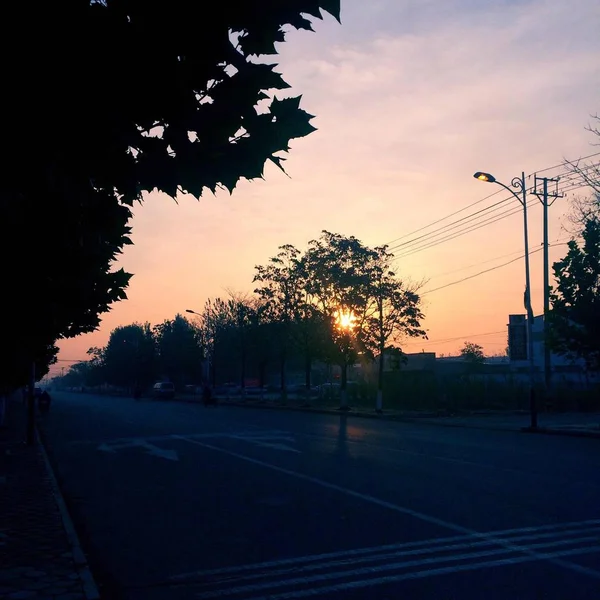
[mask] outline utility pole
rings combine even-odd
[[[520,180],[517,178],[513,179],[513,187],[521,190],[521,198],[519,199],[523,208],[524,238],[526,285],[524,302],[527,313],[527,337],[530,387],[529,391],[530,409],[530,428],[534,430],[538,427],[538,418],[537,403],[535,395],[535,369],[533,339],[533,311],[531,303],[531,286],[530,271],[529,250],[528,227],[527,196],[525,173],[522,172]]]
[[[496,183],[511,193],[523,207],[523,217],[525,261],[525,286],[524,303],[527,313],[527,318],[526,322],[527,330],[527,341],[529,369],[530,429],[536,430],[538,425],[538,418],[537,405],[535,391],[535,364],[533,350],[533,312],[531,302],[530,267],[529,254],[528,224],[527,205],[527,194],[525,173],[523,171],[520,177],[514,177],[511,182],[511,187],[507,185],[497,180],[494,176],[489,173],[481,172],[475,172],[474,177],[479,180],[485,182]],[[520,195],[511,188],[519,191]]]
[[[543,283],[544,287],[543,296],[544,326],[544,379],[546,395],[547,399],[551,391],[552,381],[551,351],[548,343],[549,335],[550,289],[549,272],[549,242],[548,209],[557,199],[563,195],[558,193],[558,178],[539,177],[535,174],[535,180],[533,192],[539,199],[543,207]],[[553,191],[549,191],[549,183],[555,184]]]

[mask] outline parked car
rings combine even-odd
[[[174,398],[175,394],[175,385],[171,382],[157,382],[153,387],[153,393],[154,397],[170,399]]]
[[[212,391],[214,396],[224,396],[226,397],[234,395],[241,395],[241,388],[238,384],[232,383],[226,383],[215,386]]]

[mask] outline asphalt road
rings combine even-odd
[[[600,444],[597,440],[442,427],[317,414],[228,407],[207,408],[193,404],[58,394],[42,427],[62,487],[100,584],[110,600],[266,599],[275,600],[302,598],[392,600],[403,599],[598,599],[600,595]]]

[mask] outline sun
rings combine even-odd
[[[349,310],[343,310],[339,309],[336,314],[336,322],[337,326],[341,329],[345,329],[349,330],[355,327],[355,323],[356,319],[355,315]]]

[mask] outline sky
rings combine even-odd
[[[515,214],[434,246],[437,230],[509,196],[499,186],[474,180],[474,171],[487,171],[508,185],[513,177],[558,166],[542,173],[549,176],[564,174],[563,161],[600,152],[599,140],[585,130],[600,110],[600,4],[595,0],[443,0],[369,0],[342,0],[341,25],[328,15],[314,24],[315,33],[290,31],[276,61],[293,94],[303,94],[302,107],[313,115],[317,132],[293,142],[285,164],[289,177],[267,164],[264,180],[240,183],[234,193],[205,194],[199,201],[187,195],[175,201],[160,193],[149,194],[134,211],[132,245],[126,248],[117,265],[133,273],[126,301],[114,305],[96,332],[60,342],[59,360],[52,374],[85,357],[90,346],[104,346],[115,326],[136,322],[158,323],[188,309],[200,312],[208,298],[253,290],[254,267],[275,255],[279,246],[290,243],[302,250],[324,230],[356,237],[369,247],[388,243],[397,257],[398,276],[411,281],[422,281],[424,324],[429,340],[407,340],[406,352],[430,351],[456,355],[466,340],[481,344],[488,355],[504,352],[508,314],[524,312],[523,217],[516,200],[473,218],[473,226],[514,207]],[[573,194],[586,194],[584,187],[556,200],[549,213],[550,262],[565,254],[566,217]],[[537,315],[542,310],[543,272],[541,251],[531,255],[533,307]],[[542,205],[538,201],[529,211],[530,250],[539,249],[542,239]],[[479,204],[433,226],[429,224],[480,200]],[[515,259],[511,264],[454,284],[458,281]],[[457,226],[444,236],[462,232]],[[558,188],[569,189],[564,177]],[[587,161],[600,162],[600,154]]]

